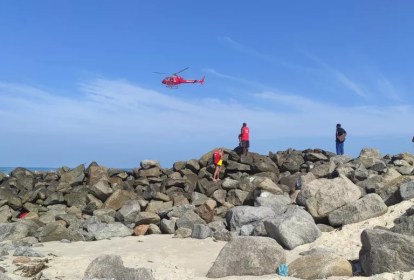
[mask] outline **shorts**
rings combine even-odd
[[[245,148],[249,148],[249,140],[244,140],[240,141],[242,142],[242,147]]]
[[[221,159],[217,162],[216,166],[221,166],[222,164],[222,160]]]

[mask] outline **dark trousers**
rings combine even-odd
[[[344,142],[340,143],[342,142],[336,142],[336,154],[339,155],[343,155],[344,153]]]

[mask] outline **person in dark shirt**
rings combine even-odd
[[[344,144],[347,133],[341,126],[342,125],[338,123],[336,126],[336,138],[335,136],[336,142],[336,151],[337,155],[343,155],[344,153]]]

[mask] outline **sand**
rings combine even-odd
[[[189,238],[185,239],[175,238],[171,235],[147,235],[145,236],[134,236],[89,242],[74,242],[70,243],[54,242],[43,243],[41,247],[33,247],[34,250],[50,258],[49,267],[43,271],[44,276],[50,279],[58,279],[77,280],[82,279],[86,269],[92,260],[101,255],[108,254],[121,255],[125,266],[133,268],[144,267],[151,269],[156,280],[194,280],[209,279],[205,276],[226,242],[220,241],[214,241],[211,237],[203,240]],[[327,248],[350,260],[357,260],[361,246],[360,235],[363,230],[377,226],[381,226],[389,228],[393,226],[393,220],[401,215],[414,204],[414,199],[389,207],[387,213],[382,216],[342,227],[342,229],[327,233],[323,233],[315,242],[297,247],[293,250],[286,250],[288,263],[297,258],[301,252],[314,248]],[[7,269],[7,275],[13,279],[31,279],[19,276],[12,273],[17,267],[11,263],[15,257],[9,255],[0,265]],[[247,280],[296,279],[289,277],[281,277],[275,275],[257,276],[227,277],[219,279]],[[397,277],[403,279],[409,279],[414,278],[414,271]],[[383,279],[393,279],[398,276],[391,274],[384,274]],[[367,279],[362,277],[354,277],[348,279]],[[334,279],[344,279],[339,277]]]

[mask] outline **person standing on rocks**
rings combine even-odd
[[[243,148],[243,153],[246,157],[248,152],[249,146],[249,128],[248,128],[246,123],[243,123],[243,126],[241,127],[241,131],[239,139],[240,139],[242,148]]]
[[[213,154],[213,158],[215,166],[215,170],[213,176],[213,181],[221,180],[219,178],[221,167],[223,162],[222,157],[223,159],[223,149],[217,149]]]
[[[345,139],[347,135],[347,132],[342,128],[340,123],[339,122],[336,126],[336,154],[339,155],[343,155],[344,153],[344,145]]]

